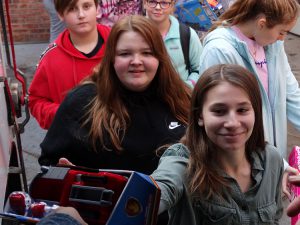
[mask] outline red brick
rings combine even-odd
[[[15,42],[48,42],[49,36],[49,25],[50,27],[49,17],[43,5],[42,0],[8,0],[9,4],[10,14],[13,32],[13,37]]]

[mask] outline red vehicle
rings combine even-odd
[[[10,193],[15,190],[28,191],[22,151],[22,147],[20,138],[20,134],[23,133],[25,124],[29,121],[29,113],[27,105],[27,97],[25,81],[21,71],[17,69],[16,64],[13,43],[12,33],[10,23],[10,16],[8,12],[8,1],[1,1],[0,7],[1,31],[2,35],[0,37],[0,182],[0,206],[2,211],[5,201]],[[9,220],[5,222],[3,218],[2,224],[9,224]],[[26,113],[22,115],[22,110]]]

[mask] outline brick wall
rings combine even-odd
[[[48,42],[49,38],[49,16],[44,8],[42,0],[8,0],[9,4],[10,14],[12,26],[14,41],[16,43],[29,43]]]

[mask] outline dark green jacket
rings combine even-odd
[[[190,197],[186,187],[186,168],[188,163],[189,151],[183,144],[176,144],[168,148],[161,158],[159,167],[152,175],[160,187],[162,192],[161,198],[160,211],[169,210],[171,225],[230,225],[266,225],[277,224],[283,212],[281,196],[281,183],[283,172],[283,161],[275,147],[267,145],[266,150],[252,153],[252,173],[253,185],[247,192],[242,193],[236,181],[224,173],[223,175],[229,181],[232,191],[228,193],[227,200],[220,201],[216,198],[208,201],[201,197],[192,199]]]

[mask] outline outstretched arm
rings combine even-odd
[[[152,176],[158,184],[161,190],[161,198],[159,210],[159,213],[169,209],[177,203],[180,199],[183,193],[184,189],[184,183],[186,175],[186,170],[188,161],[189,153],[185,146],[181,144],[175,144],[168,148],[162,156],[160,160],[158,168],[153,172]]]

